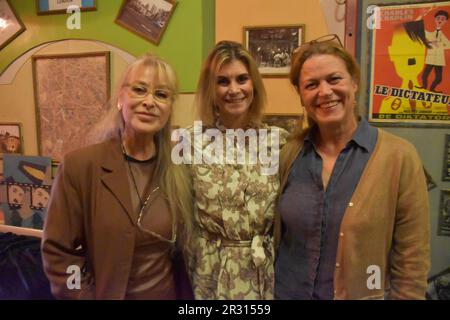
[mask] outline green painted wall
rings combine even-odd
[[[205,53],[214,44],[214,0],[179,0],[175,10],[158,46],[151,43],[120,26],[114,22],[123,0],[97,0],[97,11],[81,12],[81,30],[70,30],[66,28],[66,21],[70,14],[44,15],[40,16],[36,15],[36,2],[32,0],[10,0],[10,2],[27,29],[12,42],[0,51],[0,72],[4,71],[7,66],[23,53],[32,48],[46,42],[64,39],[85,39],[101,41],[119,47],[136,56],[148,51],[153,52],[164,58],[174,66],[178,74],[181,92],[195,92],[198,76]]]

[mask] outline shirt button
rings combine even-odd
[[[353,207],[354,203],[353,205],[353,202],[349,202],[348,206],[351,207]]]
[[[344,235],[343,231],[342,233],[341,231],[340,236],[343,237]]]
[[[340,264],[338,263],[336,263],[336,268],[339,268],[340,266]]]

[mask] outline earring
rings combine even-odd
[[[117,108],[120,112],[122,110],[122,106],[119,102],[117,105]]]

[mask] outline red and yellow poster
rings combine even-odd
[[[450,1],[419,4],[404,4],[379,7],[377,26],[373,31],[370,41],[371,49],[370,97],[369,106],[369,120],[375,122],[396,122],[450,125],[450,25],[449,21],[450,9]]]

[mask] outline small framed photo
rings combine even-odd
[[[432,177],[429,173],[425,168],[423,165],[424,174],[426,178],[427,188],[428,192],[429,191],[436,187],[436,183],[434,181]]]
[[[19,123],[0,123],[0,155],[7,153],[12,154],[23,154],[23,146],[22,125]]]
[[[110,51],[91,52],[49,55],[36,55],[32,57],[32,68],[36,113],[39,154],[60,161],[65,153],[83,146],[85,142],[85,133],[89,131],[105,116],[110,95]],[[61,79],[66,79],[71,85],[61,86]]]
[[[442,177],[442,181],[450,181],[450,134],[446,134],[445,138],[444,155],[443,168]]]
[[[177,4],[175,0],[124,0],[115,22],[125,28],[151,42],[156,45],[158,45]]]
[[[450,236],[450,189],[448,190],[441,190],[440,199],[439,219],[438,224],[438,235],[445,236]]]
[[[244,43],[245,47],[251,54],[255,60],[262,76],[287,76],[290,70],[291,56],[293,51],[304,42],[305,32],[305,25],[285,25],[283,26],[266,26],[244,27]]]
[[[96,7],[96,0],[40,0],[36,0],[37,12],[38,15],[57,14],[63,14],[67,13],[67,9],[71,6],[76,6],[80,8],[80,11],[93,11],[97,10]]]
[[[0,0],[0,50],[2,49],[24,31],[25,31],[25,27],[14,11],[8,0]]]

